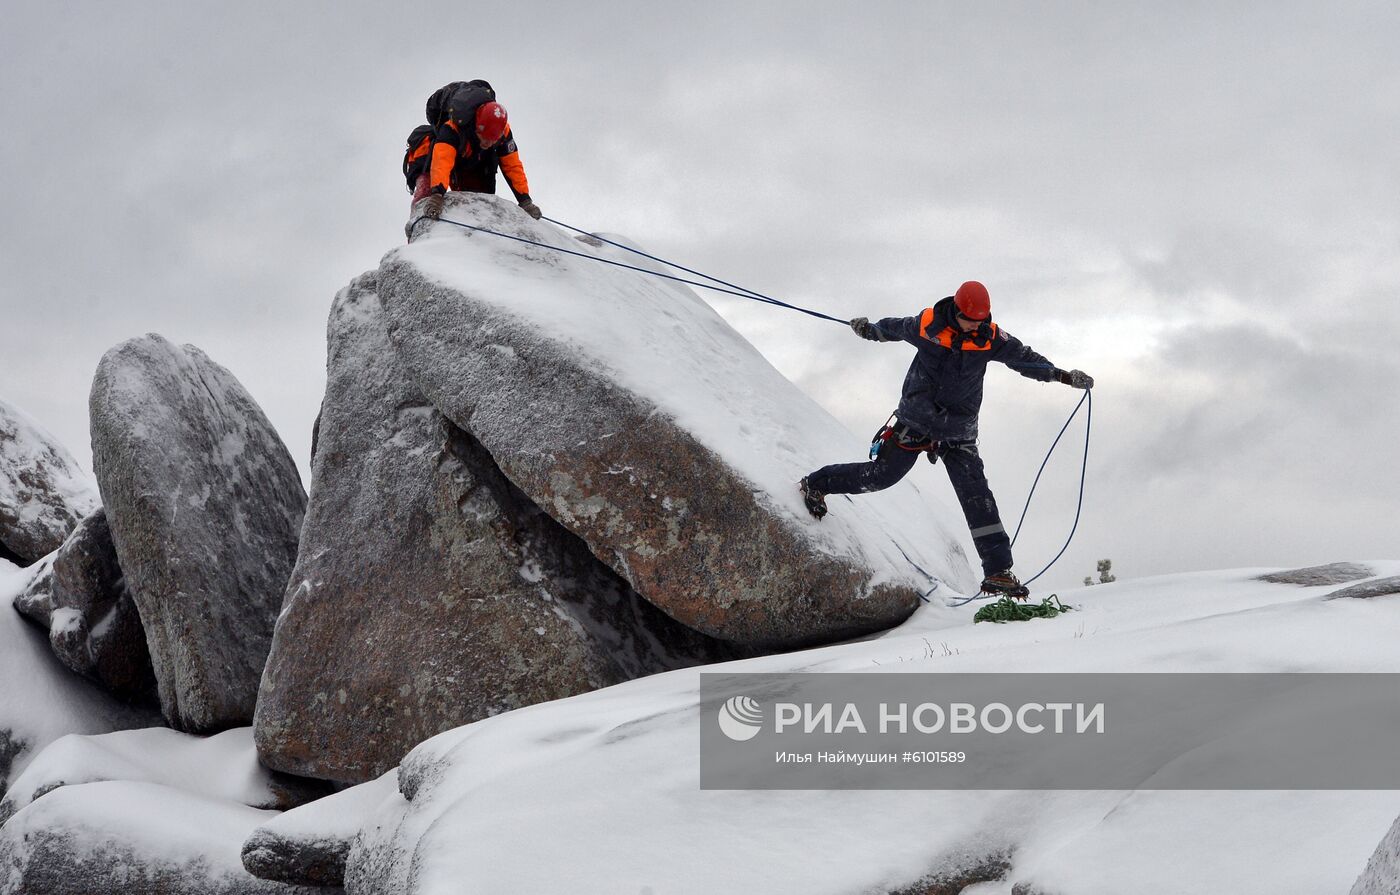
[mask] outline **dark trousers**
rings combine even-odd
[[[985,574],[989,575],[1011,569],[1013,564],[1010,541],[1000,519],[999,512],[985,475],[984,466],[974,443],[942,443],[930,448],[934,456],[942,460],[969,527]],[[826,494],[867,493],[886,489],[901,480],[925,451],[902,449],[894,438],[885,443],[874,461],[829,465],[807,476],[808,487]]]

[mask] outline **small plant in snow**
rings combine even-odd
[[[1096,583],[1091,577],[1087,576],[1083,579],[1084,586],[1091,586],[1095,584],[1106,584],[1116,581],[1116,577],[1111,573],[1112,564],[1110,559],[1104,559],[1097,562],[1097,570],[1099,574],[1099,578]]]

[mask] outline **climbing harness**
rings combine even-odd
[[[557,246],[442,217],[438,218],[443,223],[661,278],[745,299],[773,305],[846,326],[850,322],[821,312],[791,304],[659,257],[544,215],[543,220],[579,234],[711,282],[706,283]],[[1028,585],[1038,579],[1064,555],[1077,530],[1082,508],[1092,423],[1092,389],[1087,390],[1068,418],[1052,444],[1034,480],[1011,541],[1013,547],[1024,522],[1036,487],[1052,454],[1081,407],[1087,407],[1084,451],[1074,521],[1069,535],[1061,549],[1049,563],[1023,584]],[[881,448],[894,434],[892,417],[873,440],[870,455],[872,460],[878,455]],[[933,588],[920,596],[926,602],[939,585],[938,579],[921,568],[896,544],[910,565],[933,584]],[[956,607],[993,596],[978,594],[947,605]],[[1053,369],[1051,365],[1009,363],[1011,367],[1025,369]],[[978,614],[996,605],[991,603]],[[1055,614],[1068,608],[1061,606]]]
[[[872,440],[869,452],[869,457],[872,462],[878,458],[884,446],[895,435],[893,425],[896,418],[894,413],[889,418],[876,433]]]

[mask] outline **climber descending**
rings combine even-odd
[[[1056,381],[1081,389],[1091,389],[1094,380],[1080,370],[1063,371],[991,321],[990,295],[981,283],[972,280],[916,317],[891,317],[872,323],[863,317],[849,321],[856,334],[871,341],[906,341],[918,349],[904,380],[901,400],[890,424],[877,433],[870,461],[825,466],[803,478],[799,485],[807,510],[819,520],[827,514],[826,494],[866,493],[891,487],[908,473],[921,453],[932,462],[942,459],[969,526],[985,574],[981,592],[1024,599],[1030,594],[1013,572],[1011,545],[1002,522],[977,449],[978,412],[982,401],[984,376],[989,361],[1002,362],[1025,377],[1043,381]]]

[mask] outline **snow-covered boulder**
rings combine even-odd
[[[255,722],[260,753],[267,765],[295,774],[359,783],[392,769],[414,745],[444,730],[509,709],[576,694],[642,674],[734,655],[732,647],[686,629],[640,599],[578,540],[542,512],[508,482],[478,443],[431,406],[404,374],[387,335],[372,272],[338,294],[328,325],[328,382],[320,420],[307,517],[261,687]]]
[[[860,458],[868,448],[786,379],[694,293],[677,285],[604,264],[440,222],[418,228],[412,243],[385,256],[378,283],[393,339],[412,378],[439,411],[477,438],[515,485],[578,536],[642,595],[682,623],[709,635],[741,643],[782,647],[853,636],[892,626],[908,616],[933,584],[919,568],[957,589],[973,579],[953,533],[962,521],[905,486],[870,500],[838,501],[820,524],[803,510],[796,484],[803,474],[829,462]],[[617,249],[580,242],[491,195],[449,193],[445,217],[598,258],[637,262]]]
[[[155,682],[141,619],[121,572],[104,511],[100,509],[83,520],[54,555],[47,573],[36,577],[15,601],[15,608],[48,631],[52,649],[63,664],[129,701],[146,701],[155,699]]]
[[[94,734],[158,724],[161,719],[156,712],[126,705],[65,668],[54,655],[45,636],[11,608],[16,595],[28,588],[33,578],[47,569],[48,560],[24,570],[0,559],[0,793],[4,792],[40,750],[59,738],[71,733]]]
[[[1332,586],[1342,584],[1348,585],[1329,592],[1322,599],[1367,599],[1400,593],[1400,576],[1378,576],[1371,564],[1344,561],[1315,566],[1271,572],[1259,576],[1259,580],[1277,584],[1289,584],[1304,587]]]
[[[117,345],[102,357],[91,389],[90,408],[94,466],[120,564],[144,624],[163,711],[172,726],[196,733],[250,724],[280,599],[295,557],[305,498],[294,462],[260,408],[234,376],[193,346],[178,347],[155,334]]]
[[[1400,576],[1388,576],[1368,580],[1339,589],[1328,594],[1324,599],[1367,599],[1400,594]]]
[[[62,787],[109,781],[153,783],[191,794],[266,810],[286,810],[322,797],[330,790],[323,784],[272,772],[258,762],[250,727],[232,729],[210,737],[193,736],[164,728],[129,730],[94,736],[69,735],[61,738],[39,753],[11,786],[0,806],[0,825],[38,799]]]
[[[1377,847],[1363,871],[1351,889],[1349,895],[1400,895],[1400,817],[1395,822]]]
[[[425,895],[444,891],[606,893],[652,891],[674,895],[761,891],[767,895],[872,895],[958,892],[975,879],[990,880],[970,890],[995,895],[1173,895],[1202,892],[1259,895],[1346,891],[1395,817],[1395,791],[1108,791],[996,790],[1006,767],[994,762],[975,769],[987,787],[960,791],[701,791],[696,749],[701,721],[696,671],[680,670],[492,718],[440,735],[412,751],[399,770],[400,795],[383,800],[346,859],[346,890],[353,895]],[[1261,570],[1237,570],[1127,581],[1060,594],[1075,611],[1022,624],[973,625],[969,605],[959,621],[930,605],[898,629],[858,642],[726,664],[724,672],[1089,673],[1400,672],[1400,600],[1326,600],[1308,589],[1257,580]],[[1270,709],[1242,705],[1210,753],[1194,725],[1151,724],[1136,731],[1140,748],[1126,748],[1117,759],[1140,767],[1147,788],[1156,770],[1206,758],[1251,764],[1257,752],[1232,753],[1231,731],[1249,731]],[[1044,762],[1044,744],[1028,742],[1015,763]],[[1400,575],[1400,561],[1367,563],[1374,575]]]
[[[397,772],[389,772],[379,778],[277,816],[255,830],[244,845],[242,855],[244,866],[250,873],[261,878],[292,884],[318,886],[343,886],[346,858],[355,839],[366,822],[386,801],[398,799]]]
[[[1308,567],[1276,571],[1260,575],[1259,580],[1277,584],[1291,584],[1306,587],[1341,584],[1365,579],[1375,575],[1375,571],[1365,564],[1343,561]]]
[[[62,787],[29,804],[0,829],[0,895],[92,895],[114,893],[125,895],[313,895],[327,890],[293,887],[254,878],[241,866],[240,845],[255,828],[275,814],[222,799],[147,782],[109,781]]]
[[[56,550],[81,519],[95,510],[99,503],[96,487],[90,476],[83,472],[67,449],[33,419],[13,405],[0,398],[0,558],[27,565]]]

